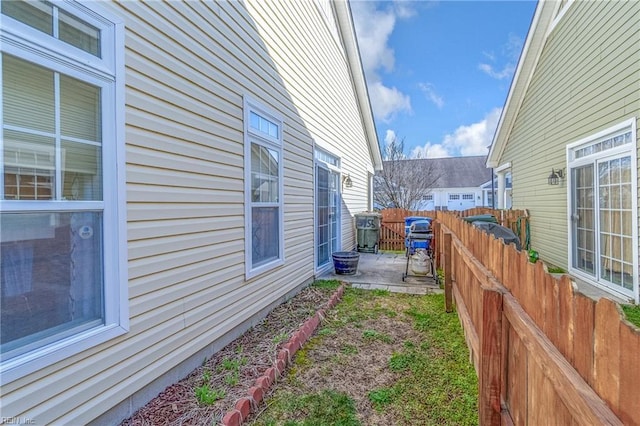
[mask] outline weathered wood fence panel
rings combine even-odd
[[[514,424],[521,425],[557,424],[561,425],[606,424],[640,425],[640,363],[637,359],[640,349],[640,330],[623,319],[619,306],[606,298],[596,302],[579,293],[567,275],[559,280],[547,273],[542,262],[531,264],[525,252],[519,252],[477,229],[450,212],[436,212],[435,238],[437,266],[445,269],[445,291],[451,293],[462,324],[472,360],[478,374],[480,390],[479,417],[482,425]]]
[[[405,218],[411,216],[429,217],[435,219],[440,212],[436,211],[414,211],[402,209],[384,209],[379,212],[382,214],[379,247],[380,250],[384,250],[401,251],[405,249]],[[526,218],[528,218],[528,213],[524,210],[497,210],[486,208],[476,208],[463,211],[450,213],[464,217],[481,214],[490,214],[494,215],[500,224],[513,230],[522,240],[526,233]],[[479,256],[479,250],[473,250],[474,255]]]
[[[417,216],[435,218],[437,213],[433,211],[413,211],[402,209],[385,209],[380,212],[382,214],[379,247],[380,250],[399,251],[405,250],[405,218],[411,216]]]

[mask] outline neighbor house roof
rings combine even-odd
[[[350,6],[348,1],[338,1],[333,3],[341,38],[346,51],[348,64],[350,69],[360,109],[360,115],[361,115],[369,144],[369,149],[375,171],[382,171],[382,157],[379,146],[377,134],[362,64],[353,21]]]
[[[559,8],[562,2],[554,1],[540,0],[537,5],[535,13],[511,85],[487,158],[487,167],[500,167],[500,160],[505,148],[520,108],[524,99],[550,30],[557,21]]]
[[[486,156],[469,156],[467,157],[456,157],[429,159],[421,159],[401,160],[408,162],[420,162],[423,169],[433,177],[438,176],[438,179],[432,189],[450,188],[479,187],[491,179],[491,170],[486,167]]]

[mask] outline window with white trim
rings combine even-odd
[[[122,109],[122,70],[116,67],[116,57],[122,54],[123,46],[118,46],[123,24],[97,10],[98,6],[86,6],[73,2],[20,1],[1,2],[2,36],[1,52],[0,175],[0,267],[1,322],[0,333],[1,371],[6,381],[125,332],[128,326],[127,309],[120,304],[126,294],[126,256],[118,245],[127,243],[124,235],[123,180],[117,171],[123,167],[123,123],[118,111]]]
[[[244,103],[245,115],[245,232],[246,275],[250,277],[282,264],[284,260],[283,217],[283,208],[282,119],[255,101],[246,98]]]
[[[569,229],[571,247],[570,254],[570,264],[571,272],[615,292],[630,296],[637,300],[638,294],[637,179],[635,119],[570,145],[567,147],[568,165],[570,218]]]

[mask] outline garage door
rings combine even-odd
[[[448,201],[448,210],[466,210],[475,207],[474,194],[472,193],[459,193],[455,194],[449,194]]]

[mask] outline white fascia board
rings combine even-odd
[[[345,49],[347,59],[359,106],[360,113],[369,147],[370,153],[375,172],[382,170],[382,156],[380,151],[378,139],[365,77],[363,70],[359,49],[350,7],[348,0],[332,2],[336,14],[336,18],[340,31],[342,43]]]

